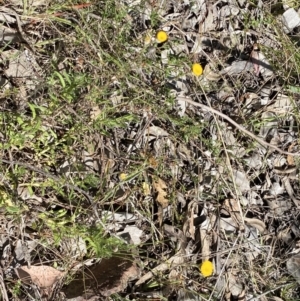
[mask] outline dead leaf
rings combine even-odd
[[[256,77],[257,76],[260,74],[262,75],[264,79],[266,79],[274,74],[272,69],[273,69],[271,65],[269,63],[267,59],[263,53],[259,50],[258,46],[255,45],[253,50],[250,55],[253,66],[255,73]]]
[[[22,41],[22,37],[20,35],[16,30],[6,27],[2,25],[1,27],[0,34],[0,44],[3,45],[10,44],[14,44]],[[3,18],[3,15],[2,16]]]
[[[164,181],[159,178],[158,181],[153,183],[153,185],[158,194],[156,200],[162,207],[162,208],[166,208],[168,206],[169,202],[169,201],[167,198],[166,200],[167,192],[164,190],[167,189],[167,186]]]
[[[0,9],[0,21],[7,24],[15,24],[17,22],[15,17],[13,17],[13,16],[15,12],[8,8],[2,6]],[[4,26],[2,24],[1,28],[3,31]]]
[[[262,234],[264,234],[266,230],[266,226],[264,222],[258,219],[254,218],[247,218],[245,217],[244,219],[246,223],[255,228]]]
[[[289,155],[287,157],[287,161],[289,166],[293,166],[295,165],[295,161],[293,156]],[[289,146],[288,151],[288,152],[292,152],[294,147],[296,144],[296,142],[294,142]]]
[[[32,283],[36,285],[41,288],[47,288],[51,287],[59,280],[63,277],[65,273],[61,272],[56,269],[49,266],[45,266],[44,265],[40,266],[31,266],[29,269],[27,266],[23,266],[19,268],[15,269],[16,272],[21,281],[22,281],[27,284],[31,284]]]
[[[149,126],[147,133],[146,131],[147,136],[149,134],[153,136],[160,137],[165,137],[169,135],[168,132],[157,126],[151,126],[150,128]]]
[[[225,230],[227,232],[233,232],[237,231],[238,227],[235,220],[231,217],[226,218],[222,217],[221,219],[220,217],[220,229]]]
[[[194,241],[195,239],[195,229],[194,220],[195,218],[198,214],[198,206],[197,202],[193,201],[189,203],[188,207],[186,220],[183,226],[183,232],[186,237],[191,237]]]
[[[182,93],[179,93],[179,94],[176,99],[177,100],[178,108],[178,115],[181,117],[183,117],[185,113],[187,104],[185,100],[186,97],[187,97],[191,98],[188,96],[186,96]]]
[[[206,65],[204,69],[204,74],[205,78],[209,80],[210,81],[217,81],[222,77],[219,74],[213,71],[211,66],[212,64],[210,63]]]
[[[216,12],[216,7],[210,4],[208,8],[207,9],[207,14],[204,21],[199,24],[199,30],[198,32],[203,34],[204,33],[211,31],[216,29],[217,26],[215,22],[215,16],[219,15],[218,14],[217,10]]]
[[[222,75],[237,75],[243,73],[243,72],[252,71],[252,64],[248,62],[250,61],[245,60],[241,60],[243,61],[235,61],[229,66],[223,69],[220,73]]]
[[[209,260],[210,256],[210,249],[211,241],[211,237],[208,235],[207,230],[204,229],[200,229],[201,248],[202,260],[203,261]]]
[[[164,231],[165,238],[166,237],[170,238],[169,239],[178,241],[178,250],[184,250],[186,247],[187,243],[187,239],[183,232],[179,229],[175,228],[176,227],[169,225],[165,224],[163,225]]]
[[[75,277],[63,290],[67,298],[74,298],[80,296],[85,296],[85,298],[90,298],[96,294],[94,292],[96,288],[103,295],[107,297],[113,294],[120,292],[126,288],[129,282],[138,278],[140,274],[140,270],[135,264],[131,255],[122,255],[122,257],[116,256],[109,258],[103,259],[99,262],[89,267],[84,266],[84,271],[80,270],[75,276]]]
[[[289,176],[285,176],[282,180],[283,185],[284,183],[284,187],[285,187],[288,194],[294,203],[297,209],[298,208],[300,207],[300,202],[295,195],[294,191],[290,183],[290,181],[288,177]]]
[[[240,192],[245,192],[250,191],[250,183],[245,172],[243,171],[233,170],[233,179],[236,185]]]
[[[226,199],[222,207],[225,212],[231,216],[236,225],[239,225],[240,230],[242,230],[244,229],[243,220],[240,213],[241,213],[240,205],[236,199]]]
[[[17,78],[24,83],[27,89],[34,89],[36,86],[38,77],[41,77],[41,69],[34,57],[33,53],[27,50],[21,51],[12,49],[1,54],[3,60],[9,61],[8,69],[5,70],[4,73],[7,77],[12,78]]]
[[[141,238],[144,233],[143,231],[136,226],[134,225],[126,225],[123,231],[119,232],[118,231],[118,236],[135,245],[139,245],[141,242]]]
[[[288,258],[287,264],[286,262],[288,272],[294,277],[296,281],[300,284],[300,254],[297,254],[289,259]]]
[[[290,96],[282,93],[278,93],[276,98],[275,102],[268,106],[267,112],[268,111],[270,111],[281,115],[286,116],[287,114],[292,112],[294,108],[294,104]],[[268,91],[267,89],[264,94],[266,93],[266,94],[270,93],[269,89]]]
[[[241,300],[245,300],[245,293],[244,284],[241,283],[238,276],[238,272],[232,271],[231,271],[227,273],[227,279],[228,279],[226,291],[227,291],[227,296],[228,300],[236,299]]]

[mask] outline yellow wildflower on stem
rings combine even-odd
[[[198,63],[194,63],[192,66],[192,71],[195,76],[199,76],[202,75],[203,71],[203,67]]]
[[[204,261],[203,261],[200,267],[200,271],[202,275],[202,276],[207,277],[211,276],[212,275],[214,270],[213,263],[211,261],[207,260],[206,260]]]
[[[159,43],[163,43],[167,41],[168,39],[168,35],[165,31],[161,30],[157,32],[156,37],[156,38]]]

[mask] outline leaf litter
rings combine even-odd
[[[2,51],[1,58],[1,108],[3,112],[1,195],[1,267],[0,288],[4,300],[101,300],[118,294],[127,300],[142,298],[148,294],[158,299],[179,300],[240,300],[297,299],[298,291],[287,288],[299,279],[299,229],[298,214],[299,200],[297,111],[300,98],[284,87],[300,85],[297,72],[291,72],[298,59],[286,46],[296,45],[292,39],[298,38],[300,25],[299,8],[275,2],[270,7],[259,1],[258,6],[242,1],[151,1],[109,1],[109,5],[93,3],[81,4],[54,12],[56,8],[46,1],[33,1],[32,7],[25,7],[26,3],[15,1],[0,10]],[[11,279],[20,278],[24,293],[15,294]],[[87,41],[80,45],[78,37],[82,28],[86,33],[81,37]],[[275,25],[267,24],[267,16]],[[290,291],[285,298],[283,288]],[[68,282],[66,275],[74,278]]]

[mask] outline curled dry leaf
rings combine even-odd
[[[198,207],[197,202],[191,201],[188,206],[188,210],[186,220],[183,226],[183,232],[186,237],[191,237],[194,241],[195,239],[195,230],[194,219],[195,217],[198,213]]]
[[[29,269],[27,266],[23,266],[19,268],[15,269],[16,273],[22,282],[27,283],[25,284],[30,284],[32,283],[36,285],[40,288],[47,288],[51,287],[64,276],[65,272],[61,272],[56,269],[49,266],[45,266],[43,265],[41,266],[31,266]]]
[[[204,75],[207,80],[212,81],[218,81],[221,77],[221,76],[212,70],[211,63],[210,63],[206,65],[204,69]]]
[[[156,199],[158,203],[163,207],[161,208],[165,208],[167,207],[169,203],[168,199],[166,199],[167,194],[168,193],[164,190],[167,189],[167,186],[163,180],[159,179],[158,180],[158,181],[153,183],[153,185],[158,194]]]

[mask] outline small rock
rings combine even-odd
[[[299,14],[294,10],[296,9],[291,8],[287,10],[283,13],[283,21],[286,26],[285,30],[286,29],[289,33],[290,32],[296,27],[300,25],[300,18]]]

